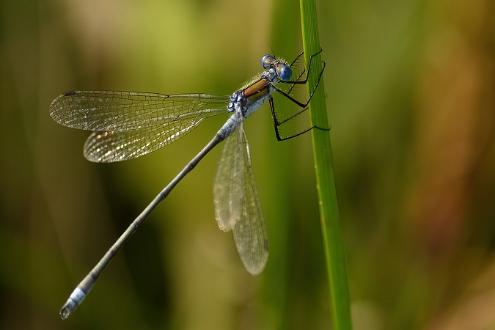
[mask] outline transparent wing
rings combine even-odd
[[[214,188],[214,198],[216,217],[219,227],[223,230],[227,231],[232,229],[237,250],[246,269],[252,274],[259,274],[265,266],[268,256],[268,245],[265,228],[252,170],[248,144],[242,124],[226,139],[218,167]]]
[[[85,143],[83,152],[85,157],[89,160],[95,162],[113,162],[126,160],[138,157],[149,153],[159,149],[183,136],[189,132],[201,122],[205,118],[201,115],[191,118],[183,119],[144,129],[125,131],[124,132],[116,131],[93,132],[88,138]]]
[[[50,115],[57,123],[73,128],[103,132],[122,132],[156,126],[171,122],[201,117],[208,117],[214,114],[225,112],[228,101],[228,96],[214,96],[203,94],[180,94],[172,95],[153,93],[101,91],[72,91],[59,96],[50,104]]]
[[[243,202],[244,182],[245,178],[243,170],[246,166],[246,160],[242,152],[241,146],[240,131],[238,127],[231,135],[227,137],[218,165],[214,186],[214,195],[215,215],[219,228],[224,231],[229,231],[241,219],[241,203]]]
[[[261,273],[265,266],[268,258],[268,242],[264,225],[264,221],[258,196],[251,164],[249,147],[242,124],[238,129],[238,140],[240,143],[238,146],[239,153],[243,155],[245,166],[241,169],[244,183],[243,188],[240,219],[233,227],[233,235],[239,255],[247,271],[254,275]]]

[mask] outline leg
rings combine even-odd
[[[326,62],[323,62],[323,67],[319,74],[317,84],[313,90],[311,92],[308,99],[305,103],[299,101],[294,98],[286,92],[273,85],[272,86],[275,90],[276,91],[292,101],[293,102],[302,108],[304,108],[308,105],[316,90],[319,85],[321,78],[326,66]],[[306,82],[308,77],[307,75],[306,80]]]
[[[291,61],[290,67],[294,72],[295,63],[303,56],[304,52],[303,50],[292,62]],[[299,81],[306,71],[306,68],[303,68],[303,69],[296,78],[297,79],[294,79]],[[290,94],[295,86],[297,84],[292,84],[288,90],[287,93]]]
[[[309,107],[306,107],[299,110],[295,113],[292,115],[281,121],[278,121],[278,124],[279,126],[287,122],[292,119],[309,110]]]
[[[304,51],[302,52],[291,62],[290,67],[292,68],[295,63],[296,62],[297,62],[300,57],[303,56],[304,52]]]
[[[282,141],[282,139],[280,136],[279,129],[278,131],[279,123],[276,114],[274,106],[273,98],[271,96],[269,99],[269,103],[272,116],[273,120],[275,133],[276,135],[277,141]]]
[[[291,94],[292,91],[296,85],[297,84],[292,84],[288,90],[287,93],[290,94]],[[296,79],[297,80],[299,80],[306,71],[306,69],[304,69],[299,75]]]
[[[278,131],[278,127],[282,125],[292,119],[307,111],[310,107],[306,107],[302,109],[301,109],[292,115],[280,121],[277,117],[275,110],[273,98],[271,96],[269,100],[269,101],[271,113],[273,118],[276,131]]]
[[[306,133],[312,130],[313,129],[317,129],[325,131],[330,131],[330,129],[328,128],[322,128],[315,125],[313,125],[313,126],[309,128],[295,134],[290,136],[284,137],[280,139],[278,139],[279,142],[282,141],[288,140]]]
[[[311,67],[313,60],[313,58],[320,54],[322,51],[322,49],[320,49],[317,53],[310,55],[310,57],[307,71],[306,76],[303,80],[299,80],[300,77],[297,78],[299,79],[293,80],[280,81],[281,83],[292,84],[304,84],[307,82],[309,74],[311,71]],[[302,53],[301,52],[291,64],[290,66],[292,67],[292,65],[304,54]],[[302,74],[305,72],[303,71],[301,74]]]
[[[298,111],[298,112],[282,121],[279,121],[276,115],[273,98],[271,97],[270,96],[269,102],[270,108],[272,115],[274,124],[274,128],[277,140],[278,141],[285,141],[303,134],[315,128],[322,130],[327,131],[331,130],[327,128],[322,128],[315,125],[309,128],[290,136],[285,137],[281,137],[279,130],[279,127],[291,119],[292,119],[304,112],[308,110],[309,108],[307,107]]]

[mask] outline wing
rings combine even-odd
[[[153,93],[98,91],[72,91],[59,96],[50,104],[50,115],[57,123],[73,128],[95,131],[122,132],[156,126],[166,123],[200,117],[207,117],[226,111],[228,96],[214,96],[203,94],[180,94],[172,95]]]
[[[227,113],[226,108],[228,97],[214,96],[203,94],[183,94],[171,95],[152,93],[97,91],[74,91],[59,96],[50,104],[50,115],[56,122],[69,127],[94,131],[88,138],[84,146],[84,154],[87,159],[94,162],[115,162],[135,158],[156,150],[178,139],[183,136],[200,123],[203,119],[223,113]]]
[[[227,137],[218,165],[214,186],[214,195],[215,215],[219,228],[224,231],[230,231],[239,220],[241,216],[241,206],[243,194],[244,180],[243,170],[246,165],[244,156],[240,148],[240,132],[238,127],[231,135]]]
[[[232,229],[234,238],[238,252],[245,267],[252,274],[258,274],[264,269],[268,256],[268,247],[263,218],[252,171],[248,145],[242,125],[226,139],[215,180],[214,195],[216,218],[220,229],[227,231]]]
[[[168,122],[161,125],[141,129],[126,131],[111,131],[93,132],[85,142],[83,151],[84,155],[89,161],[96,162],[113,162],[131,159],[153,152],[178,139],[189,132],[201,122],[204,118],[199,115],[195,117]]]
[[[261,273],[265,267],[268,257],[268,242],[259,200],[252,169],[248,143],[242,125],[238,128],[241,144],[238,146],[244,157],[246,166],[242,169],[244,185],[243,188],[243,199],[240,220],[233,226],[233,234],[237,249],[243,263],[248,272],[254,275]]]

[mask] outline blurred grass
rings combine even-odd
[[[275,141],[269,113],[265,107],[250,119],[246,126],[253,153],[254,168],[269,233],[271,253],[265,274],[254,278],[243,272],[230,235],[218,231],[213,218],[212,183],[219,151],[213,151],[161,206],[116,259],[70,322],[59,321],[57,312],[67,293],[126,225],[217,129],[223,118],[206,123],[178,143],[142,159],[106,166],[85,162],[81,152],[86,133],[57,126],[48,116],[48,103],[63,91],[74,89],[117,89],[170,92],[204,92],[227,95],[260,70],[259,59],[266,51],[290,59],[301,51],[297,2],[171,1],[124,2],[19,0],[0,3],[0,220],[0,329],[176,329],[274,329],[329,328],[329,307],[309,134],[282,144]],[[454,329],[469,321],[473,329],[491,329],[495,323],[490,312],[495,304],[491,276],[494,263],[495,130],[493,1],[454,2],[413,0],[398,2],[384,0],[377,2],[319,2],[320,39],[328,66],[324,76],[335,158],[335,168],[347,255],[354,329]],[[292,111],[279,97],[275,102],[281,110]]]
[[[265,164],[272,164],[273,170],[257,176],[259,182],[269,183],[265,189],[265,199],[270,201],[269,205],[263,204],[268,233],[270,257],[263,275],[262,311],[263,319],[261,329],[288,329],[290,325],[285,315],[289,314],[290,300],[294,299],[293,292],[290,288],[290,262],[294,240],[292,235],[295,219],[293,215],[294,209],[291,202],[291,181],[286,179],[290,175],[291,167],[291,150],[290,145],[277,142],[274,138],[274,130],[270,120],[265,114],[264,136],[266,140],[263,144],[263,154],[259,156]],[[287,43],[285,39],[279,37],[284,34],[297,35],[298,31],[296,24],[286,24],[287,21],[298,21],[297,4],[291,3],[282,0],[278,0],[271,3],[272,20],[269,26],[270,36],[267,48],[264,52],[272,54],[283,54],[289,56],[298,52],[298,46],[291,43]],[[277,108],[283,107],[285,104],[276,104]]]

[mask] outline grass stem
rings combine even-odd
[[[337,330],[352,329],[348,283],[346,271],[345,255],[340,225],[337,197],[335,182],[330,135],[327,131],[320,129],[312,129],[313,150],[315,165],[317,189],[318,193],[321,225],[330,293],[330,303],[333,319],[333,329]],[[318,34],[316,5],[315,0],[300,0],[301,20],[304,52],[306,63],[308,63],[310,55],[316,53],[321,49]],[[323,79],[322,79],[311,101],[310,106],[312,126],[329,128],[327,114]],[[318,74],[322,67],[321,56],[317,56],[314,60],[312,71],[308,83],[308,90],[312,91],[317,84]]]

